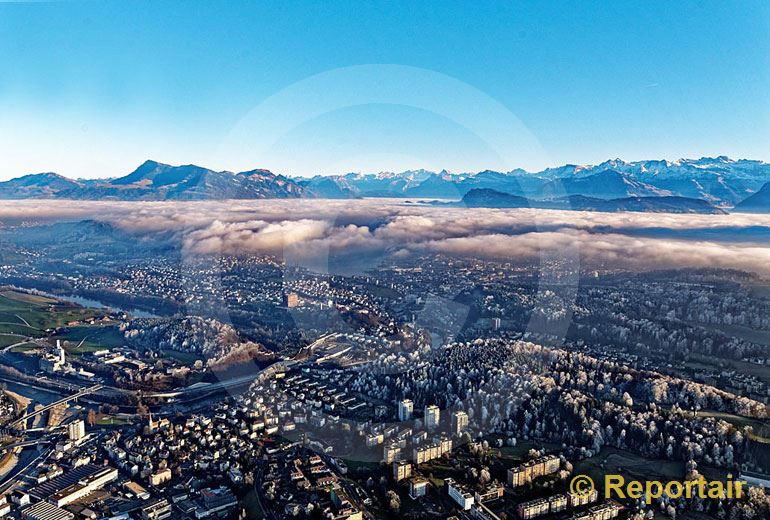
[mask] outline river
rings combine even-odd
[[[36,387],[23,383],[15,382],[11,380],[3,378],[0,382],[4,384],[10,391],[20,395],[38,403],[45,405],[52,403],[67,395],[66,394],[40,387]]]
[[[142,318],[157,318],[157,315],[137,309],[127,309],[112,305],[106,304],[102,302],[78,296],[70,295],[49,295],[50,297],[65,301],[89,308],[108,308],[114,311],[128,313],[135,317]]]

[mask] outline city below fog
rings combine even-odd
[[[0,520],[770,520],[770,66],[770,2],[399,2],[294,2],[260,1],[0,2]]]
[[[43,504],[34,507],[83,515],[85,510],[162,519],[163,515],[373,518],[395,513],[409,518],[441,518],[468,511],[483,518],[534,518],[541,515],[591,520],[646,515],[636,502],[577,495],[568,488],[572,477],[586,473],[598,482],[608,473],[686,480],[732,476],[759,482],[770,472],[770,369],[766,363],[770,346],[770,215],[607,212],[520,208],[464,208],[398,199],[184,201],[180,202],[18,201],[0,208],[0,379],[4,386],[2,488]],[[696,507],[705,514],[741,514],[761,499],[754,493],[750,501],[704,500]],[[672,514],[692,506],[671,500],[653,506]]]

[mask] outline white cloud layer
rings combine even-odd
[[[602,265],[636,270],[692,266],[735,268],[770,275],[770,215],[689,215],[649,213],[605,213],[523,209],[474,209],[441,207],[379,199],[375,200],[296,200],[179,202],[2,201],[0,221],[7,225],[89,219],[110,222],[131,233],[150,236],[163,233],[177,241],[187,254],[275,254],[316,265],[331,256],[371,256],[380,259],[391,253],[431,252],[526,261],[541,259],[579,261],[586,267]]]

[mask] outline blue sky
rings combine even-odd
[[[103,2],[0,3],[0,180],[36,171],[55,171],[73,177],[117,176],[127,173],[148,157],[170,163],[195,163],[217,169],[263,167],[294,175],[424,167],[460,171],[521,166],[536,168],[567,163],[594,163],[617,156],[625,159],[697,157],[709,155],[770,159],[770,5],[766,2],[480,2],[347,2],[185,2]],[[388,80],[392,94],[386,99],[377,96],[378,83],[353,83],[355,102],[342,95],[314,113],[315,97],[344,90],[350,67],[381,64],[404,66]],[[518,123],[510,147],[489,137],[514,120]],[[412,71],[436,73],[436,87],[413,79]],[[290,110],[292,127],[276,130],[278,117]],[[268,113],[259,108],[277,96],[284,103]],[[418,87],[427,107],[406,94]],[[479,106],[495,107],[499,108],[479,113]],[[484,119],[483,128],[468,122]],[[322,74],[325,84],[311,79]]]

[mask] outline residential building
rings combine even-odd
[[[482,491],[476,491],[474,495],[475,503],[478,504],[495,500],[502,497],[504,493],[504,488],[500,483],[495,482],[490,484]]]
[[[435,429],[439,426],[440,420],[440,410],[438,406],[434,405],[430,405],[425,407],[424,412],[424,421],[425,427],[429,430]]]
[[[366,447],[373,447],[383,443],[384,439],[384,435],[381,433],[374,433],[366,435]]]
[[[469,422],[469,418],[466,412],[462,411],[457,411],[452,414],[451,422],[452,432],[455,435],[460,435],[468,426]]]
[[[4,496],[6,495],[0,496],[0,518],[3,518],[11,513],[11,506],[6,496]]]
[[[383,449],[383,461],[387,464],[393,463],[402,457],[402,448],[396,444],[386,444]]]
[[[443,439],[439,442],[424,446],[417,447],[413,449],[413,459],[416,464],[420,464],[439,458],[445,454],[451,452],[452,448],[452,443],[451,439]]]
[[[560,466],[560,460],[557,456],[549,455],[532,460],[513,468],[510,468],[507,473],[507,479],[509,484],[513,487],[524,485],[539,477],[557,472]]]
[[[166,468],[154,473],[150,475],[149,479],[149,483],[153,486],[160,486],[165,483],[171,480],[172,474],[170,469]]]
[[[426,495],[428,486],[428,480],[424,478],[420,477],[414,477],[410,479],[409,486],[409,495],[413,500]]]
[[[451,478],[443,480],[449,495],[463,510],[469,510],[474,503],[474,495]]]
[[[518,515],[521,520],[528,520],[549,514],[550,511],[549,498],[541,498],[523,503],[518,505],[517,510]]]
[[[587,505],[594,502],[598,501],[598,491],[594,489],[590,494],[586,495],[582,495],[576,494],[571,492],[567,493],[567,497],[569,504],[569,506],[573,508]]]
[[[412,466],[411,462],[402,460],[402,461],[393,462],[393,479],[397,482],[410,477],[412,473]]]
[[[85,422],[82,420],[78,420],[68,425],[68,436],[69,440],[75,442],[79,441],[85,437]]]
[[[617,517],[624,507],[612,500],[610,500],[602,504],[592,507],[586,511],[577,514],[572,517],[572,520],[610,520]]]
[[[298,294],[294,292],[289,292],[291,293],[286,294],[286,299],[285,303],[287,308],[295,308],[295,307],[299,306],[299,298]]]
[[[406,421],[411,420],[413,413],[413,402],[408,399],[404,399],[398,403],[398,417],[399,421]]]

